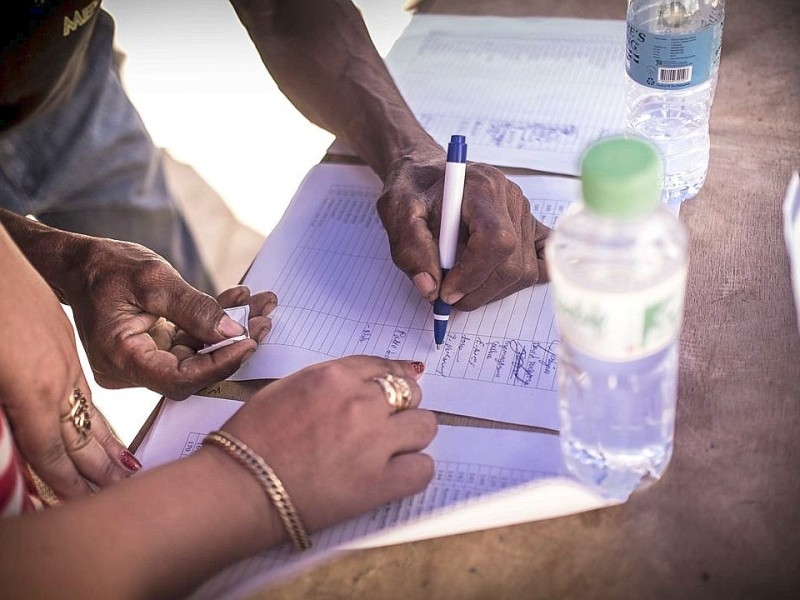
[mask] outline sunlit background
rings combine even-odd
[[[308,122],[276,88],[229,3],[223,0],[105,0],[102,5],[117,21],[117,44],[127,55],[123,70],[123,82],[157,145],[166,148],[175,159],[191,165],[223,197],[239,220],[266,236],[272,230],[307,171],[323,157],[334,136]],[[129,444],[158,400],[158,395],[143,389],[115,391],[104,390],[94,383],[84,357],[84,365],[95,402],[125,443]],[[357,0],[377,49],[384,57],[412,16],[403,10],[404,0]]]

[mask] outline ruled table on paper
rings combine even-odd
[[[232,379],[279,378],[315,362],[355,354],[379,355],[387,358],[420,360],[427,366],[422,382],[424,407],[447,412],[558,429],[556,402],[556,357],[558,342],[548,284],[537,285],[469,313],[453,311],[444,345],[437,351],[432,338],[432,308],[391,260],[386,234],[376,214],[375,203],[381,188],[378,178],[367,167],[323,164],[315,167],[304,180],[283,218],[264,245],[243,282],[254,290],[274,290],[279,300],[270,334]],[[513,177],[531,201],[534,214],[551,226],[578,195],[578,182],[563,178],[525,176]]]

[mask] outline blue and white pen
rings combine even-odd
[[[439,255],[443,279],[455,262],[461,217],[461,207],[463,198],[466,164],[467,144],[463,135],[452,135],[448,145],[445,171],[441,219],[439,237]],[[448,304],[438,297],[433,306],[434,324],[434,340],[438,350],[444,341],[451,308]]]

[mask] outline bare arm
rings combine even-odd
[[[388,236],[394,262],[409,276],[421,294],[432,303],[439,296],[463,311],[473,309],[547,278],[542,250],[549,229],[531,216],[529,203],[517,185],[509,181],[498,169],[484,164],[471,164],[467,169],[461,231],[462,252],[444,280],[439,263],[437,241],[444,168],[444,151],[423,129],[403,99],[370,38],[359,11],[347,0],[230,0],[278,86],[303,114],[347,143],[382,179],[385,187],[378,201],[378,211]]]
[[[0,546],[0,587],[14,597],[136,598],[176,597],[188,593],[202,578],[229,563],[278,542],[283,536],[280,521],[253,478],[215,449],[206,449],[187,459],[141,475],[106,489],[94,497],[69,502],[62,507],[0,522],[3,542]]]
[[[406,154],[427,154],[438,157],[442,150],[420,125],[402,97],[373,44],[359,11],[349,0],[230,0],[233,6],[248,31],[266,66],[282,91],[307,118],[341,138],[385,180],[392,164]]]
[[[211,344],[242,333],[242,328],[225,315],[219,303],[207,295],[193,288],[161,257],[140,245],[62,231],[0,209],[0,221],[28,260],[64,303],[72,307],[76,324],[98,382],[106,387],[145,386],[176,399],[181,399],[204,386],[229,376],[256,347],[254,340],[242,340],[210,354],[197,355],[189,348],[177,348],[176,325],[193,338]],[[236,303],[251,305],[251,326],[264,331],[264,323],[277,300],[271,292],[252,295],[244,287]]]
[[[191,457],[131,477],[88,498],[67,502],[63,506],[14,519],[0,519],[0,588],[14,597],[158,598],[182,596],[226,565],[288,539],[279,516],[252,474],[217,447],[204,446]],[[308,531],[316,531],[424,489],[433,476],[433,460],[419,452],[431,442],[437,429],[434,414],[418,408],[422,394],[416,379],[422,374],[409,363],[360,355],[314,365],[264,388],[252,396],[222,428],[264,458],[282,481]],[[411,394],[411,408],[397,413],[373,378],[389,373],[407,380]]]

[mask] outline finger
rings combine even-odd
[[[90,487],[83,479],[67,453],[61,431],[64,424],[59,422],[59,414],[45,415],[36,413],[23,421],[15,419],[14,434],[21,454],[40,478],[62,499],[77,498],[91,493]],[[63,394],[66,399],[72,391]],[[62,414],[67,414],[68,410],[62,409]]]
[[[537,260],[538,279],[537,282],[540,283],[544,283],[549,282],[549,274],[546,259],[542,258]]]
[[[278,304],[278,299],[276,294],[271,291],[262,291],[251,295],[248,302],[250,309],[251,319],[255,316],[262,316],[267,317],[274,311]]]
[[[229,377],[241,366],[242,362],[252,354],[257,348],[257,343],[251,339],[245,339],[207,354],[195,354],[179,362],[177,374],[167,372],[157,380],[168,383],[165,387],[170,398],[181,400],[200,389]]]
[[[178,330],[173,340],[173,348],[179,346],[191,349],[193,353],[203,348],[206,344],[184,331]]]
[[[82,431],[70,419],[62,423],[62,435],[67,453],[78,470],[84,478],[98,487],[102,487],[125,478],[135,472],[124,467],[121,459],[126,449],[111,431],[104,416],[89,402],[88,416],[90,427],[87,431]]]
[[[501,267],[514,253],[519,242],[516,229],[507,212],[498,210],[492,206],[491,198],[477,199],[473,196],[470,202],[466,203],[463,217],[469,228],[469,236],[464,250],[442,284],[440,296],[448,303],[455,304],[467,294],[474,292],[486,284],[491,275]]]
[[[174,345],[169,351],[176,357],[179,362],[187,359],[196,355],[196,350],[190,346],[182,345]]]
[[[547,240],[552,231],[549,227],[535,219],[534,246],[537,259],[538,275],[538,282],[545,282],[549,281],[549,276],[545,256],[545,248]]]
[[[263,322],[259,320],[265,318],[274,311],[277,306],[277,296],[271,291],[260,292],[251,296],[246,286],[239,286],[223,293],[246,290],[246,293],[236,295],[232,293],[230,298],[224,298],[220,305],[229,308],[236,306],[242,306],[246,301],[250,308],[250,317],[248,321],[248,327],[249,337],[261,341],[259,337],[254,334],[254,330],[264,330]],[[186,346],[195,350],[203,349],[204,343],[185,331],[178,331],[174,337],[174,344]],[[229,303],[235,295],[237,304]],[[271,320],[269,325],[271,329]]]
[[[176,332],[175,325],[162,317],[158,319],[150,329],[148,333],[152,338],[158,348],[162,350],[169,350],[173,345]]]
[[[373,402],[373,398],[378,398],[385,407],[387,414],[391,415],[400,411],[416,408],[421,404],[422,392],[414,374],[405,369],[395,369],[379,374],[371,378],[375,386],[367,401]]]
[[[534,219],[528,214],[519,219],[519,242],[516,247],[516,252],[494,270],[480,287],[467,294],[455,305],[457,309],[469,311],[506,297],[520,290],[535,284],[538,278],[538,267],[535,256],[534,243]]]
[[[244,333],[243,327],[225,313],[216,300],[192,287],[176,275],[159,285],[140,291],[139,300],[142,309],[148,313],[161,317],[165,317],[192,336],[206,343],[215,343]]]
[[[249,330],[250,338],[256,340],[259,344],[267,337],[272,328],[272,320],[268,317],[262,316],[260,317],[252,317],[249,321]]]
[[[199,389],[226,378],[235,372],[247,356],[257,348],[256,341],[249,339],[245,339],[207,354],[192,354],[181,361],[174,353],[158,351],[151,346],[145,345],[140,349],[132,349],[129,353],[133,378],[149,388],[176,400],[181,400]]]
[[[250,291],[248,287],[244,285],[238,285],[231,288],[229,288],[217,295],[217,301],[222,308],[230,308],[234,306],[240,306],[248,302],[250,295]]]
[[[471,310],[485,304],[499,300],[528,286],[549,281],[549,277],[544,253],[546,241],[552,230],[531,216],[531,218],[523,221],[525,228],[523,237],[524,241],[523,248],[529,248],[528,239],[533,238],[534,253],[524,253],[525,264],[524,275],[520,280],[504,289],[498,289],[498,293],[493,297],[487,299],[474,295],[468,295],[456,306],[461,310]],[[492,284],[487,284],[487,289]]]
[[[418,381],[422,376],[425,370],[425,364],[419,361],[411,360],[383,359],[385,358],[378,357],[388,368],[390,373]]]
[[[413,495],[422,491],[431,481],[435,473],[435,464],[432,458],[426,454],[416,452],[397,455],[391,458],[387,464],[381,490],[384,494],[384,500],[388,500]]]
[[[412,281],[422,296],[432,303],[437,298],[439,285],[441,281],[441,270],[438,253],[438,247],[429,226],[429,214],[426,205],[419,200],[408,198],[401,211],[395,206],[384,208],[379,203],[379,214],[388,238],[393,261]]]
[[[396,446],[394,452],[396,454],[420,451],[427,447],[435,437],[438,430],[438,423],[434,412],[422,409],[417,409],[398,412],[390,418],[390,433],[389,437]]]

